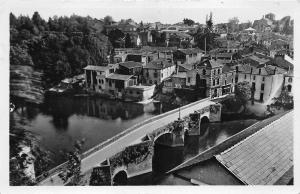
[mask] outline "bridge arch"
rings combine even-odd
[[[124,169],[121,169],[117,170],[112,178],[112,185],[127,185],[128,175],[126,170]]]
[[[155,137],[154,138],[153,140],[154,144],[158,141],[157,140],[167,137],[171,137],[173,134],[173,132],[169,131],[165,131],[161,133]]]
[[[210,122],[208,116],[203,116],[202,118],[201,116],[200,123],[200,135],[206,134],[204,133],[208,130],[209,122]]]

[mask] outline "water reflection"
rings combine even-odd
[[[117,101],[100,99],[99,98],[77,97],[52,97],[46,99],[42,107],[42,113],[53,116],[53,123],[58,130],[64,129],[64,130],[68,128],[68,118],[73,114],[80,115],[99,118],[99,119],[110,120],[114,120],[120,118],[123,120],[128,120],[133,119],[141,115],[145,112],[154,112],[159,105],[152,103],[145,105],[134,103],[129,103]]]
[[[13,121],[25,121],[27,122],[22,122],[25,128],[37,135],[40,140],[40,145],[53,153],[52,158],[54,161],[54,165],[58,165],[65,160],[63,154],[59,154],[61,149],[64,152],[72,150],[74,142],[79,139],[87,139],[82,151],[84,151],[110,138],[124,130],[155,115],[160,113],[160,106],[156,103],[151,103],[146,105],[94,98],[84,97],[53,97],[49,98],[46,98],[44,103],[40,106],[35,106],[31,104],[21,103],[16,103],[16,110],[10,114]]]

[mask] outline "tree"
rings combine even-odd
[[[129,34],[127,33],[125,37],[125,47],[127,48],[131,48],[132,46],[131,38]]]
[[[68,182],[69,185],[79,185],[83,184],[81,182],[82,177],[81,172],[81,156],[80,156],[82,149],[82,147],[85,141],[84,139],[80,140],[77,140],[74,145],[74,151],[72,152],[68,152],[67,155],[67,166],[60,174],[59,172],[59,177],[66,183]]]
[[[238,28],[239,19],[236,17],[232,17],[234,18],[229,19],[228,23],[228,27],[230,32],[234,32],[239,29]]]
[[[121,30],[117,29],[113,29],[115,30],[110,31],[108,34],[109,39],[115,49],[116,48],[121,47],[120,43],[119,42],[120,39],[124,38],[125,35],[124,34]]]
[[[272,99],[274,101],[269,105],[267,105],[267,111],[272,114],[274,114],[275,110],[279,110],[283,109],[284,111],[289,110],[294,108],[294,103],[293,96],[292,96],[288,93],[287,88],[284,87],[281,92],[279,96]]]
[[[114,22],[112,17],[110,16],[105,16],[103,20],[104,21],[104,25],[110,25]]]
[[[210,15],[208,20],[206,20],[206,25],[208,30],[211,31],[212,31],[213,23],[212,16],[212,12],[210,12]]]
[[[239,103],[244,107],[244,111],[246,111],[246,106],[248,102],[251,97],[251,90],[250,86],[248,82],[241,82],[237,84],[236,83],[235,92],[235,96],[237,103]]]
[[[193,20],[186,18],[184,18],[183,21],[183,23],[189,26],[190,26],[194,25],[195,22]]]

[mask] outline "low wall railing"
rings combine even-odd
[[[116,135],[112,137],[90,149],[81,154],[81,158],[85,158],[100,150],[110,144],[131,132],[139,128],[144,125],[148,124],[154,121],[170,115],[174,113],[179,111],[179,108],[175,109],[167,112],[150,118],[142,122],[138,123]],[[63,170],[67,166],[67,162],[64,162],[56,167],[41,175],[36,178],[37,182],[40,182],[44,180],[48,177],[54,175],[59,172]],[[205,98],[198,101],[188,104],[184,106],[180,107],[180,111],[190,107],[205,101],[210,100],[210,98]]]

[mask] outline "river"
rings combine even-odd
[[[11,119],[21,121],[25,128],[30,131],[37,137],[39,145],[46,150],[50,151],[50,157],[53,161],[52,167],[58,165],[66,160],[66,152],[73,150],[74,141],[84,139],[83,151],[87,150],[128,128],[144,120],[161,113],[166,108],[159,103],[150,103],[146,105],[134,103],[129,103],[98,98],[84,97],[52,97],[46,98],[43,104],[39,106],[28,104],[19,105],[11,115]],[[210,123],[206,133],[202,136],[187,137],[185,140],[185,147],[171,148],[160,146],[155,146],[155,156],[153,160],[153,166],[154,172],[149,175],[139,176],[138,179],[129,180],[130,184],[139,185],[164,184],[159,181],[165,171],[169,170],[184,161],[217,144],[254,123],[257,120],[245,120],[241,121],[231,121],[216,123]]]
[[[133,125],[160,113],[160,104],[156,103],[152,103],[145,105],[134,103],[129,103],[117,101],[98,98],[84,97],[53,97],[49,98],[46,98],[44,103],[42,105],[38,106],[31,104],[26,104],[18,105],[16,109],[11,115],[12,119],[21,121],[25,128],[34,134],[43,149],[50,151],[50,157],[53,161],[51,168],[65,161],[66,152],[74,149],[74,144],[76,140],[86,139],[83,145],[83,152],[102,142],[110,138]]]

